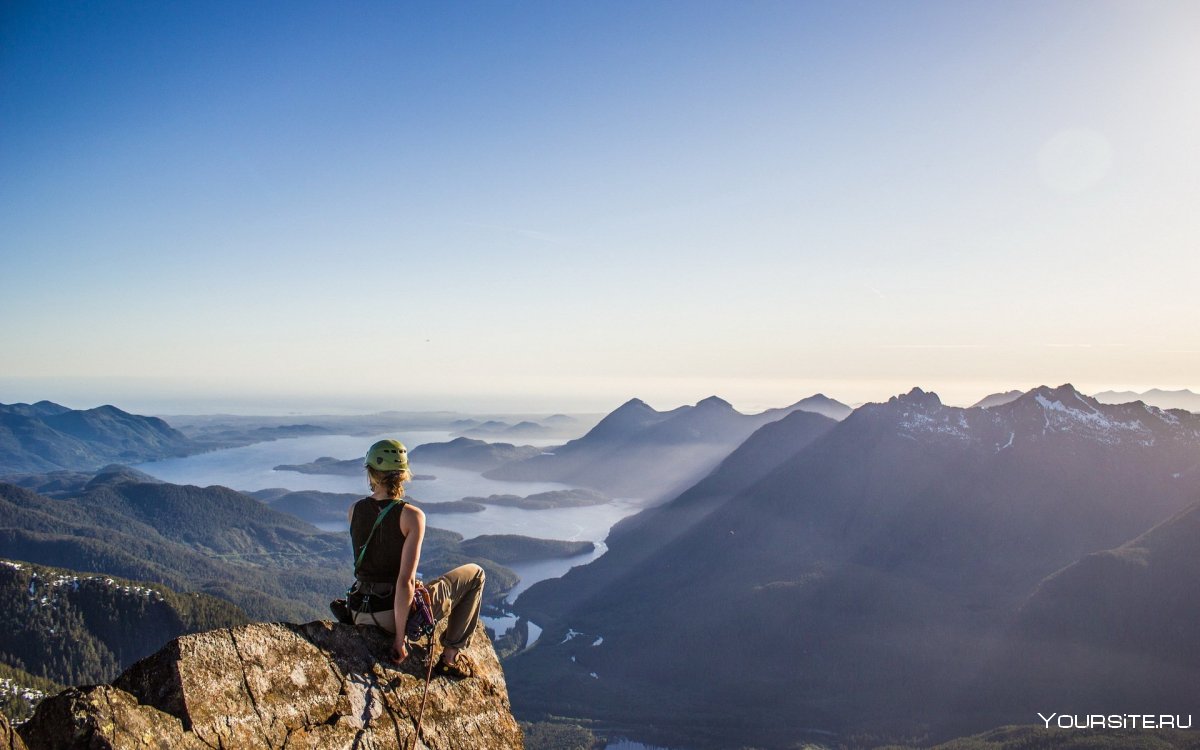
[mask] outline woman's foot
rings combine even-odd
[[[460,654],[458,649],[446,649],[434,669],[434,674],[454,679],[462,679],[473,676],[473,668],[466,656]]]

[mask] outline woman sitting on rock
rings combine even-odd
[[[370,447],[365,464],[372,494],[356,503],[350,510],[350,531],[356,561],[356,582],[350,598],[355,624],[374,624],[395,635],[392,656],[398,663],[407,657],[406,626],[417,583],[416,577],[425,529],[425,517],[422,510],[404,501],[404,483],[411,478],[405,445],[395,440],[381,440]],[[438,619],[449,618],[440,640],[443,647],[441,658],[434,668],[435,674],[464,678],[470,674],[470,665],[460,653],[468,644],[478,625],[485,576],[482,567],[473,563],[460,566],[427,584],[433,615]]]

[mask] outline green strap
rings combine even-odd
[[[374,524],[355,561],[354,570],[356,576],[362,562],[369,543],[386,515],[395,507],[407,504],[403,501],[393,500],[385,507],[380,511]]]

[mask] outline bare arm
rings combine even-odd
[[[393,647],[400,660],[406,657],[407,651],[404,639],[410,607],[414,594],[417,569],[419,562],[425,528],[425,519],[423,511],[411,505],[407,505],[402,508],[399,521],[401,531],[405,537],[400,568],[395,586],[394,603],[395,624],[397,629]]]

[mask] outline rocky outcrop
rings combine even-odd
[[[30,750],[73,748],[96,750],[170,749],[174,750],[255,749],[284,750],[361,748],[375,750],[504,750],[523,747],[522,733],[512,716],[503,673],[490,643],[480,634],[465,653],[474,666],[474,675],[460,681],[436,676],[431,684],[419,738],[416,729],[425,675],[419,652],[397,667],[384,659],[392,640],[380,630],[322,622],[304,624],[260,623],[180,637],[153,655],[133,665],[111,685],[72,688],[42,702],[34,716],[18,730]]]
[[[0,714],[0,750],[27,750],[26,746],[19,735],[12,729],[6,717]]]

